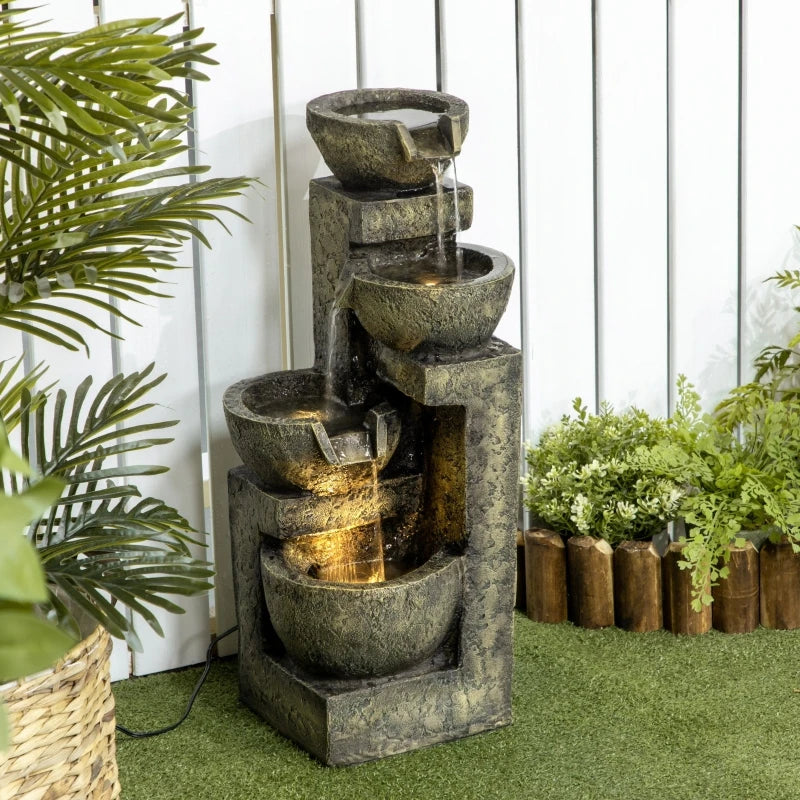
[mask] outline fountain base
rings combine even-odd
[[[511,722],[512,615],[516,557],[515,539],[517,494],[521,353],[494,339],[477,354],[433,361],[383,348],[377,355],[378,374],[413,401],[425,407],[426,477],[405,474],[379,478],[376,500],[366,497],[311,495],[300,490],[281,491],[267,486],[247,467],[234,468],[229,475],[232,556],[239,631],[240,698],[254,711],[327,765],[355,764],[497,728]],[[316,675],[288,655],[270,620],[262,585],[261,551],[264,543],[293,539],[304,534],[347,527],[374,519],[375,512],[391,526],[391,520],[410,520],[415,529],[410,541],[421,543],[420,564],[442,549],[455,548],[459,567],[457,623],[432,654],[422,654],[418,663],[378,677],[337,677]],[[352,519],[352,509],[364,506],[364,520]]]

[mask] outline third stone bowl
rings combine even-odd
[[[339,92],[318,97],[307,104],[307,126],[327,165],[345,188],[356,190],[386,188],[405,190],[419,189],[430,185],[434,180],[431,162],[450,159],[459,153],[468,128],[469,111],[465,102],[454,96],[439,92],[396,88],[392,89],[364,89]],[[428,112],[431,122],[417,126],[403,121],[405,111]]]

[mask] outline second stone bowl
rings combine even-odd
[[[463,279],[452,282],[447,278],[440,280],[435,273],[402,280],[403,262],[384,271],[374,266],[361,266],[354,274],[339,304],[353,310],[364,329],[375,339],[392,349],[404,352],[459,352],[479,347],[489,341],[507,305],[513,283],[514,263],[499,251],[475,245],[464,245],[459,248],[463,266]],[[414,269],[413,259],[407,267],[410,276]]]

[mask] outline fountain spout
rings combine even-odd
[[[437,123],[411,128],[401,122],[396,122],[397,133],[406,161],[410,162],[419,161],[429,162],[434,161],[450,160],[460,153],[462,143],[461,120],[458,114],[441,114]]]

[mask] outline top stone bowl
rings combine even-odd
[[[420,189],[430,185],[434,179],[431,162],[451,158],[459,153],[468,128],[468,108],[465,102],[451,95],[430,91],[395,88],[391,89],[364,89],[339,92],[318,97],[307,104],[306,120],[308,129],[329,168],[347,189],[356,190],[387,188],[402,190]],[[413,110],[427,113],[432,121],[418,126],[402,121]],[[368,118],[376,112],[383,112],[379,118]],[[391,111],[397,111],[397,119],[391,119]]]

